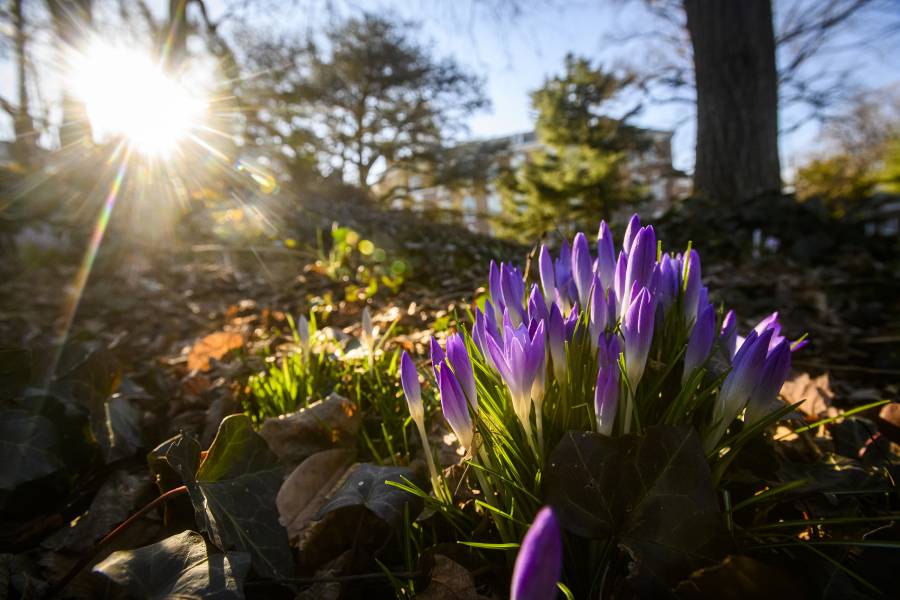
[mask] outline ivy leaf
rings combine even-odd
[[[0,416],[0,489],[11,490],[18,485],[53,473],[63,466],[61,461],[55,451],[57,442],[57,434],[52,422],[44,417],[19,410],[2,410]]]
[[[544,494],[548,503],[552,505],[565,528],[583,537],[605,539],[612,538],[631,555],[630,580],[639,591],[651,594],[669,588],[696,568],[713,564],[722,558],[727,548],[727,539],[709,469],[701,444],[692,428],[659,425],[647,428],[644,436],[628,435],[613,438],[591,432],[568,432],[551,454],[544,476]]]
[[[344,482],[327,504],[321,508],[316,517],[320,519],[331,512],[344,507],[355,506],[364,506],[390,526],[398,524],[402,518],[404,505],[417,500],[413,495],[395,487],[387,485],[385,481],[393,481],[403,484],[403,477],[412,481],[417,479],[412,469],[401,467],[389,467],[363,463],[356,466],[348,475]],[[419,511],[414,509],[410,512],[414,514]]]
[[[198,443],[183,436],[167,443],[166,461],[186,484],[193,505],[198,524],[216,546],[224,550],[235,549],[251,554],[253,567],[260,575],[271,578],[289,578],[293,572],[293,561],[284,527],[279,523],[275,498],[283,479],[282,470],[266,443],[253,429],[249,418],[243,415],[233,415],[224,419],[204,461],[200,465],[200,449]]]
[[[209,555],[203,538],[198,532],[186,531],[154,544],[133,550],[117,551],[95,566],[93,571],[122,587],[129,597],[150,600],[160,600],[174,598],[216,600],[240,600],[244,598],[243,581],[249,569],[251,560],[249,554],[242,552]]]

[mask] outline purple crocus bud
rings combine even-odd
[[[502,305],[503,301],[501,285],[501,273],[500,268],[494,260],[491,260],[489,270],[489,292],[491,299],[498,311],[502,311]]]
[[[448,423],[456,436],[461,446],[467,451],[471,450],[474,434],[472,420],[465,395],[458,382],[456,377],[449,368],[440,369],[438,385],[441,398],[442,411],[445,419]]]
[[[547,307],[555,301],[557,295],[556,276],[551,255],[546,246],[542,245],[539,256],[539,272],[544,299]]]
[[[457,333],[453,333],[448,336],[446,346],[446,350],[447,358],[466,397],[473,409],[477,411],[478,406],[477,401],[476,386],[471,359],[467,351],[463,338]]]
[[[791,366],[791,354],[790,341],[783,339],[769,352],[755,388],[751,394],[747,406],[745,421],[749,424],[759,421],[771,412],[773,403],[788,376]]]
[[[588,306],[588,299],[593,276],[592,259],[587,239],[585,235],[579,232],[574,239],[572,257],[572,271],[573,277],[577,290],[579,303],[583,306]]]
[[[618,320],[618,305],[616,293],[614,289],[611,288],[607,290],[607,305],[608,311],[607,326],[609,327],[614,328]]]
[[[517,325],[525,321],[524,294],[525,289],[523,278],[521,272],[516,268],[511,265],[507,265],[501,264],[500,270],[501,284],[501,291],[503,299],[503,306],[504,310],[508,310],[513,321]]]
[[[439,372],[445,358],[444,352],[436,338],[433,335],[430,340],[430,349],[432,369],[436,382],[439,381]]]
[[[530,394],[533,403],[537,412],[541,411],[542,404],[545,392],[545,387],[547,364],[546,336],[545,329],[546,328],[545,321],[540,321],[537,326],[531,334],[532,338],[532,342],[528,350],[528,369],[533,376]]]
[[[780,323],[778,322],[779,312],[775,311],[760,321],[753,329],[760,336],[766,329],[774,329],[777,336],[780,333],[781,327]]]
[[[535,379],[538,375],[537,370],[546,368],[545,357],[545,335],[543,322],[539,322],[532,336],[524,325],[514,328],[506,318],[504,325],[504,332],[502,346],[491,338],[487,339],[488,348],[498,371],[509,389],[512,400],[513,409],[529,436],[531,431],[529,418],[531,406],[531,396]]]
[[[549,347],[554,375],[559,383],[562,384],[566,381],[567,373],[566,352],[565,354],[566,331],[565,324],[559,308],[555,303],[550,308],[547,330]]]
[[[561,529],[551,507],[544,507],[538,513],[522,541],[515,563],[512,578],[510,596],[510,600],[547,600],[557,597],[557,584],[561,575],[563,553]]]
[[[590,339],[592,349],[596,349],[599,338],[604,332],[606,328],[609,314],[607,302],[601,281],[597,275],[595,275],[590,294],[590,303],[589,326],[591,341]]]
[[[560,308],[564,310],[573,304],[577,296],[577,291],[572,276],[572,256],[570,246],[567,240],[563,240],[560,249],[559,256],[554,263],[554,267],[556,278],[557,297],[562,299],[564,303]]]
[[[685,321],[690,328],[695,321],[698,315],[699,296],[702,284],[701,281],[701,270],[699,254],[693,248],[690,253],[685,259],[685,272],[684,313]]]
[[[615,273],[614,290],[618,299],[622,300],[620,308],[622,314],[627,307],[624,302],[624,290],[626,278],[627,266],[627,254],[624,252],[620,252],[617,261]]]
[[[737,330],[736,317],[733,310],[729,310],[723,320],[719,340],[726,358],[730,361],[734,358],[737,348]]]
[[[528,316],[530,320],[547,321],[549,318],[548,304],[544,300],[537,285],[535,283],[532,287],[528,302]]]
[[[600,365],[597,378],[594,398],[597,432],[606,435],[611,435],[618,406],[619,384],[619,367],[616,361]]]
[[[625,365],[627,378],[632,390],[636,388],[643,374],[652,340],[655,311],[654,301],[649,291],[645,288],[641,288],[631,303],[626,313],[622,326],[624,342]]]
[[[702,311],[691,333],[687,346],[684,358],[684,368],[682,382],[686,381],[689,376],[705,361],[709,354],[715,337],[716,315],[712,305],[707,305]]]
[[[402,386],[413,421],[417,423],[424,420],[424,409],[421,394],[421,390],[418,378],[418,373],[414,363],[408,354],[404,351],[401,358],[401,366],[400,370]]]
[[[772,333],[771,330],[767,330],[762,335],[758,335],[752,330],[734,357],[732,368],[722,385],[713,413],[713,422],[718,424],[716,430],[718,435],[713,443],[717,443],[728,426],[737,416],[745,406],[760,379],[765,362]]]
[[[675,301],[678,296],[680,285],[681,265],[679,260],[674,258],[667,254],[663,254],[659,262],[659,277],[660,277],[657,296],[664,309],[668,309]]]
[[[651,279],[656,262],[657,246],[655,232],[651,226],[640,228],[634,239],[628,256],[624,288],[625,294],[622,301],[630,305],[632,291],[641,288],[651,288]]]
[[[601,280],[603,289],[606,290],[614,285],[616,262],[616,258],[614,246],[614,241],[610,229],[605,221],[601,221],[598,232],[597,243],[598,253],[596,270]]]
[[[627,226],[623,242],[623,250],[626,254],[630,253],[636,235],[641,226],[640,218],[637,214],[633,214]]]

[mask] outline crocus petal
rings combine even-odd
[[[477,403],[476,386],[472,363],[463,339],[459,334],[453,333],[448,336],[447,343],[447,357],[460,385],[473,409],[477,411]]]
[[[590,303],[589,326],[591,338],[591,345],[593,349],[596,349],[599,338],[603,333],[607,326],[607,322],[609,314],[606,297],[600,279],[595,274],[590,296]]]
[[[531,293],[528,302],[528,315],[529,319],[534,319],[542,321],[547,321],[549,318],[548,305],[544,300],[537,285],[533,285]]]
[[[786,380],[791,368],[791,354],[790,343],[786,340],[782,340],[767,356],[760,376],[747,404],[746,421],[749,424],[759,421],[771,412],[774,400]]]
[[[620,301],[620,315],[624,315],[627,305],[624,300],[625,291],[624,293],[627,268],[627,256],[624,252],[620,252],[617,262],[615,274],[615,282],[614,289],[616,296]]]
[[[559,308],[555,303],[550,308],[547,331],[548,333],[548,339],[554,374],[558,381],[561,383],[565,382],[567,370],[565,350],[566,333],[564,321]]]
[[[605,221],[601,221],[598,233],[597,242],[598,253],[597,260],[597,271],[601,281],[604,291],[614,285],[616,262],[614,243],[611,231]]]
[[[450,369],[440,369],[439,389],[441,397],[442,411],[445,419],[455,434],[461,446],[468,451],[471,447],[474,435],[472,421],[466,398],[455,376]]]
[[[721,346],[727,359],[732,362],[737,349],[737,330],[736,317],[734,311],[730,310],[724,317],[719,338]]]
[[[424,418],[424,411],[417,371],[413,361],[408,354],[404,351],[401,358],[401,366],[400,370],[402,387],[406,398],[410,413],[414,421],[419,422]]]
[[[439,381],[439,374],[440,366],[443,362],[445,358],[444,352],[436,338],[433,335],[430,340],[430,350],[432,369],[436,382]]]
[[[637,233],[641,228],[641,224],[639,216],[637,214],[633,214],[627,226],[623,241],[623,250],[626,254],[630,253],[634,239]]]
[[[590,250],[586,236],[579,232],[574,239],[572,255],[572,272],[577,290],[579,302],[582,306],[587,306],[589,293],[593,277],[592,264],[593,260],[590,253]]]
[[[595,391],[595,413],[598,432],[607,435],[611,434],[618,406],[619,368],[617,363],[603,365],[599,367]]]
[[[712,305],[706,305],[691,333],[684,358],[684,368],[682,381],[686,381],[693,371],[703,363],[709,355],[715,336],[715,328],[716,322],[715,311]]]
[[[651,295],[646,288],[641,288],[629,307],[624,320],[622,330],[624,341],[625,364],[628,381],[632,389],[636,387],[643,374],[652,340],[655,315],[655,306]]]
[[[622,301],[629,305],[631,301],[631,292],[633,288],[651,287],[651,278],[656,262],[657,247],[655,233],[651,225],[639,230],[635,237],[628,256],[624,289],[626,294]]]
[[[686,266],[684,300],[684,318],[689,327],[695,322],[698,315],[698,308],[700,296],[701,285],[701,268],[699,255],[693,248],[690,253],[686,258]]]
[[[562,537],[560,527],[551,507],[544,507],[539,512],[523,539],[514,565],[510,595],[511,600],[549,600],[557,597],[557,586],[562,570]]]
[[[539,257],[539,272],[544,299],[547,307],[554,302],[557,294],[556,277],[552,258],[546,246],[542,245]]]

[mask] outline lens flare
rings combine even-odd
[[[97,137],[121,136],[127,139],[133,149],[142,154],[163,157],[169,156],[194,129],[200,126],[207,104],[184,85],[166,73],[147,55],[132,49],[97,42],[91,45],[87,51],[78,55],[74,62],[72,84],[77,94],[85,103],[91,125]]]

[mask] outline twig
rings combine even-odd
[[[164,493],[146,505],[119,525],[94,545],[94,547],[77,562],[62,579],[49,590],[45,598],[49,600],[58,595],[85,567],[89,565],[99,552],[119,535],[127,529],[141,517],[162,504],[169,499],[187,492],[187,486],[180,486]]]

